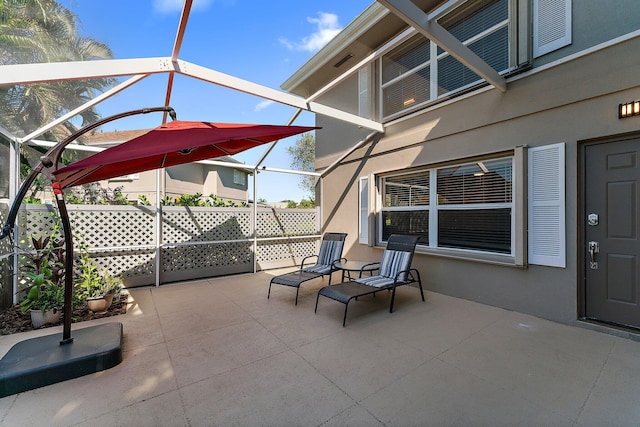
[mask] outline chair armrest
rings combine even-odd
[[[412,270],[413,271],[418,271],[415,269],[410,269],[412,268],[408,269],[397,272],[394,278],[394,288],[399,282],[402,284],[406,283],[410,283],[413,281],[415,281],[411,275]],[[407,278],[411,276],[412,280],[407,280],[407,279],[400,281],[399,278],[403,273],[406,273]]]
[[[380,262],[370,262],[372,263],[368,263],[362,266],[360,270],[360,274],[361,276],[364,271],[372,271],[379,270],[379,268]],[[375,265],[379,266],[378,267],[374,269],[370,270],[364,270],[367,268]]]
[[[338,270],[336,266],[337,263],[342,262],[347,262],[347,259],[344,257],[337,259],[332,262],[331,265],[332,270],[336,271]]]
[[[317,255],[310,255],[305,257],[304,257],[301,263],[300,268],[301,269],[303,269],[306,261],[311,258],[316,258],[319,256]]]

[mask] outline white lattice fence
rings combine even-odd
[[[32,249],[30,237],[49,236],[54,231],[54,226],[59,225],[57,218],[57,210],[50,205],[27,205],[27,210],[21,209],[18,213],[15,226],[16,225],[19,232],[18,237],[21,250],[27,250]]]
[[[265,240],[258,241],[257,251],[258,269],[264,269],[275,268],[299,265],[304,257],[318,253],[319,245],[317,238],[287,238],[289,239]]]
[[[116,275],[122,275],[128,287],[155,283],[156,248],[160,248],[160,283],[253,271],[254,255],[253,208],[243,208],[163,207],[161,245],[156,244],[155,207],[69,205],[68,209],[76,247],[83,244],[90,249],[92,258]],[[305,256],[317,253],[319,226],[319,217],[317,209],[275,209],[260,208],[257,217],[257,262],[260,269],[295,265]],[[56,209],[49,205],[27,205],[27,209],[20,212],[17,225],[20,231],[21,250],[31,250],[29,235],[50,235],[56,223],[57,215]]]
[[[214,208],[192,207],[164,207],[163,212],[163,243],[172,244],[183,242],[208,242],[251,239],[252,234],[252,208]]]
[[[257,230],[257,237],[268,237],[297,236],[312,235],[317,234],[320,229],[318,210],[314,209],[258,209]]]
[[[161,252],[161,281],[166,282],[247,272],[253,272],[252,235],[252,209],[247,208],[165,207],[163,211],[163,248]]]
[[[318,244],[318,238],[310,237],[320,233],[319,211],[315,209],[259,209],[257,219],[257,235],[259,239],[257,247],[257,261],[259,269],[264,269],[298,265],[305,256],[317,254]],[[285,239],[277,239],[275,238],[288,237]]]
[[[91,248],[137,247],[154,245],[155,239],[155,210],[149,207],[93,205],[70,205],[68,208],[71,225],[77,244],[85,243]]]

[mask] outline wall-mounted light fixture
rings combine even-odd
[[[631,102],[620,104],[618,110],[619,118],[625,118],[640,115],[640,100],[636,100]]]

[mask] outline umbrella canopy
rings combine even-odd
[[[316,129],[318,127],[217,123],[182,121],[174,121],[162,125],[143,135],[105,150],[53,172],[54,176],[63,188],[84,184],[125,175],[228,155],[233,155],[253,147]]]

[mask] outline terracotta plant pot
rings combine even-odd
[[[53,323],[57,323],[60,319],[62,312],[62,310],[58,308],[54,308],[46,311],[40,310],[30,310],[32,324],[34,328],[39,328],[45,324]]]
[[[108,309],[111,306],[114,294],[109,294],[105,296],[100,298],[95,298],[87,299],[87,303],[90,310],[96,314],[104,314]]]

